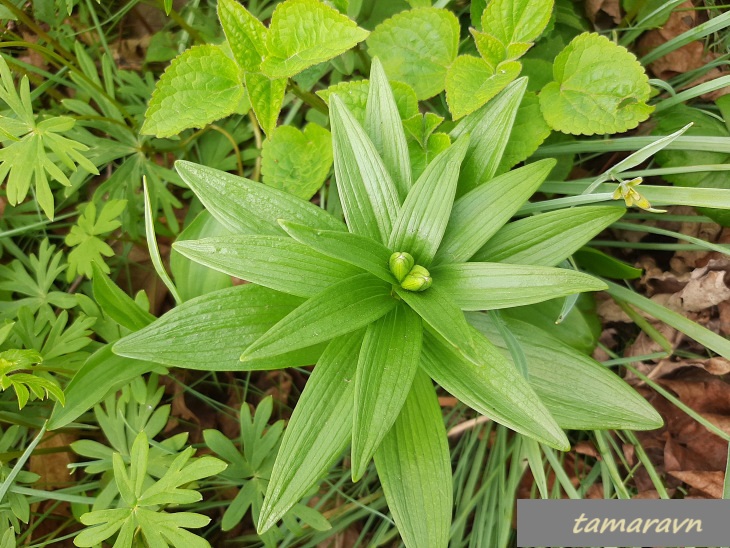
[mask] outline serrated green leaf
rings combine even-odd
[[[389,260],[392,253],[388,248],[371,239],[344,231],[331,231],[316,229],[282,220],[280,224],[292,238],[330,257],[342,260],[366,271],[389,283],[397,283],[389,269]]]
[[[434,264],[449,263],[459,263],[469,260],[515,213],[521,206],[540,186],[555,165],[554,159],[544,159],[509,172],[490,180],[463,196],[454,203],[449,221],[435,259]]]
[[[413,310],[401,303],[383,317],[368,326],[359,356],[355,386],[355,410],[352,443],[352,481],[358,481],[364,474],[371,459],[400,413],[408,395],[420,361],[422,335],[423,331],[421,319]]]
[[[646,104],[651,92],[647,76],[635,56],[624,48],[613,43],[605,37],[594,33],[584,33],[574,38],[555,59],[553,70],[554,81],[545,86],[539,95],[541,110],[546,121],[553,128],[565,133],[589,135],[626,132],[648,118],[654,108]]]
[[[547,26],[553,11],[553,0],[493,0],[488,3],[486,8],[482,14],[481,21],[482,28],[496,38],[506,48],[522,43],[530,43],[536,40]],[[514,52],[512,56],[504,54],[506,59],[516,58]]]
[[[550,299],[587,291],[599,291],[608,288],[602,281],[592,276],[572,270],[540,266],[497,263],[470,262],[459,264],[448,264],[430,269],[434,280],[462,310],[488,310],[528,305]]]
[[[275,8],[266,38],[267,56],[262,65],[262,71],[272,78],[285,78],[293,76],[309,67],[333,58],[350,49],[367,37],[369,32],[356,26],[356,23],[318,0],[287,0]]]
[[[390,235],[388,246],[395,251],[404,251],[410,253],[418,265],[428,266],[436,254],[449,221],[459,176],[459,168],[469,145],[469,136],[464,136],[437,157],[425,170],[408,194],[401,208]]]
[[[267,531],[297,502],[312,488],[338,459],[351,440],[356,367],[363,334],[361,330],[332,340],[318,362],[301,395],[283,437],[282,444],[272,471],[264,503],[260,513],[257,528],[260,533]]]
[[[495,96],[514,80],[518,77],[522,67],[518,61],[508,61],[502,63],[494,70],[482,59],[468,55],[461,55],[449,67],[445,83],[447,102],[454,121],[473,112]]]
[[[381,63],[376,57],[372,62],[370,84],[366,109],[365,124],[365,129],[393,179],[401,201],[405,198],[412,184],[410,163],[406,138],[395,100]]]
[[[431,547],[444,547],[448,545],[453,499],[450,456],[440,407],[431,381],[423,371],[418,371],[407,399],[398,418],[375,455],[376,466],[388,504],[405,545],[410,548]]]
[[[267,55],[266,42],[266,27],[242,5],[235,0],[218,0],[218,16],[235,59],[241,69],[247,72],[259,72],[262,59]]]
[[[499,230],[473,257],[473,261],[498,262],[551,266],[557,265],[583,246],[599,233],[619,219],[626,210],[622,208],[599,206],[584,206],[544,213],[509,223]]]
[[[504,151],[497,173],[506,172],[515,165],[529,158],[552,132],[543,117],[539,105],[539,100],[536,94],[528,91],[524,96],[517,112],[509,139]]]
[[[361,273],[360,269],[339,260],[333,259],[287,237],[254,235],[252,236],[229,236],[177,242],[173,245],[175,250],[187,257],[199,263],[238,278],[264,286],[274,290],[302,297],[311,297],[326,289],[335,283]]]
[[[235,111],[244,95],[240,70],[234,61],[228,57],[220,46],[212,45],[202,45],[192,47],[172,61],[157,83],[145,115],[145,122],[140,132],[144,134],[165,137],[173,136],[188,128],[204,126],[211,122],[229,115]]]
[[[134,331],[141,329],[156,319],[148,312],[143,310],[121,289],[110,279],[106,276],[96,263],[93,263],[93,290],[94,298],[106,315],[107,315],[120,325]]]
[[[470,333],[482,359],[476,365],[464,359],[431,333],[424,334],[422,367],[437,383],[464,403],[484,415],[520,433],[561,450],[569,448],[567,437],[525,378],[500,352],[495,346],[475,329],[469,326]]]
[[[271,79],[266,74],[249,72],[244,75],[244,80],[255,116],[260,126],[266,135],[270,136],[274,133],[285,95],[287,83],[287,79]]]
[[[274,188],[212,168],[184,161],[177,161],[175,167],[181,177],[196,194],[209,212],[222,224],[233,233],[242,234],[261,234],[280,235],[284,233],[277,221],[282,218],[317,228],[332,230],[346,230],[345,225],[317,206]]]
[[[504,45],[501,41],[491,34],[486,32],[482,32],[474,29],[469,29],[473,37],[478,51],[484,61],[493,73],[496,71],[498,64],[504,60],[506,56],[506,49]]]
[[[280,321],[246,349],[240,359],[245,363],[251,359],[270,357],[316,344],[353,331],[370,323],[383,316],[394,307],[397,302],[391,295],[391,286],[367,273],[350,278],[333,285],[308,300]]]
[[[188,301],[175,308],[145,328],[118,341],[114,346],[114,352],[119,355],[179,367],[202,370],[221,370],[274,369],[283,367],[312,364],[320,356],[323,346],[313,343],[301,351],[294,351],[276,358],[259,361],[252,361],[247,365],[241,364],[239,358],[242,351],[249,345],[258,339],[274,325],[302,304],[303,299],[251,284],[247,284],[222,290]]]
[[[336,94],[361,125],[365,126],[365,121],[370,84],[369,80],[358,80],[356,81],[343,81],[324,90],[317,91],[317,94],[329,105],[331,94]],[[389,82],[398,110],[401,119],[405,120],[418,114],[418,100],[412,88],[406,84],[396,81]]]
[[[617,375],[597,362],[534,326],[513,319],[505,318],[509,330],[518,341],[526,357],[529,370],[529,382],[561,427],[568,429],[633,429],[646,430],[661,427],[662,419],[649,403]],[[468,320],[500,348],[506,359],[511,359],[504,340],[486,314],[473,313],[468,315]]]
[[[333,140],[335,177],[346,220],[351,232],[385,243],[389,236],[400,207],[397,190],[380,156],[364,130],[347,109],[337,95],[330,98],[330,112]]]
[[[454,140],[465,134],[470,134],[470,145],[462,166],[456,196],[461,196],[494,176],[502,159],[518,109],[526,88],[527,82],[526,78],[520,78],[509,85],[496,97],[478,110],[464,118],[450,134]]]
[[[460,29],[456,16],[448,10],[436,8],[419,8],[401,12],[377,26],[367,40],[370,55],[380,59],[386,72],[390,79],[404,82],[413,88],[419,100],[429,99],[444,89],[447,69],[457,57]]]
[[[262,171],[264,184],[283,190],[304,200],[309,200],[322,185],[333,163],[333,156],[330,132],[317,124],[309,123],[302,131],[292,126],[281,126],[264,142],[262,150]]]

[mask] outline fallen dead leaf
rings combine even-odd
[[[724,472],[718,471],[671,471],[668,473],[679,479],[685,483],[699,490],[713,498],[721,499],[723,494]]]

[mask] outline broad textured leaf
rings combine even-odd
[[[99,267],[94,262],[93,292],[94,298],[106,315],[120,325],[134,331],[141,329],[153,321],[155,317],[138,306],[134,300],[103,273]]]
[[[426,374],[419,370],[401,413],[375,455],[376,466],[388,504],[405,545],[409,548],[434,547],[444,547],[448,545],[453,499],[450,455],[441,411],[432,383]]]
[[[551,130],[542,116],[537,95],[533,92],[527,91],[524,96],[517,112],[509,139],[504,151],[497,173],[506,172],[515,165],[529,158],[545,140],[550,135]]]
[[[469,259],[506,223],[540,186],[555,165],[555,160],[544,159],[496,177],[476,188],[459,199],[454,203],[444,236],[435,258],[435,263],[460,263]]]
[[[252,72],[244,74],[244,80],[255,116],[260,126],[266,135],[270,136],[274,133],[285,95],[287,83],[287,79],[271,79],[267,75],[256,72]]]
[[[404,82],[411,86],[420,100],[429,99],[444,89],[447,69],[457,56],[460,30],[456,16],[448,10],[436,8],[420,8],[402,12],[378,25],[368,38],[367,43],[371,56],[377,56],[383,64],[385,71],[390,79]]]
[[[365,121],[370,84],[369,80],[358,80],[356,81],[343,81],[326,89],[315,92],[329,105],[331,94],[336,94],[342,101],[358,122],[365,127]],[[410,86],[401,82],[389,81],[401,120],[405,120],[418,114],[418,99]]]
[[[324,347],[314,342],[303,350],[281,355],[275,358],[242,364],[239,359],[242,351],[268,331],[274,325],[304,302],[301,298],[281,293],[252,284],[244,284],[205,295],[186,302],[170,311],[147,327],[118,341],[114,346],[115,354],[177,367],[202,370],[219,370],[275,369],[284,367],[314,364]]]
[[[553,10],[553,0],[491,0],[482,14],[481,21],[482,28],[493,36],[506,47],[514,44],[534,42],[540,35],[548,24]]]
[[[309,200],[321,187],[332,166],[333,158],[331,135],[329,131],[314,123],[309,123],[302,131],[292,126],[281,126],[264,142],[262,150],[262,171],[264,184],[283,190],[304,200]]]
[[[624,48],[613,43],[605,37],[594,33],[585,33],[576,37],[555,59],[553,70],[554,81],[545,86],[539,96],[543,116],[551,127],[565,133],[589,135],[626,132],[648,118],[654,108],[646,104],[651,92],[647,76],[635,56]]]
[[[457,58],[449,68],[445,82],[447,102],[454,121],[473,112],[495,96],[520,75],[521,65],[518,61],[504,62],[495,69],[491,68],[483,59],[468,55],[462,55]]]
[[[162,137],[173,136],[188,128],[204,126],[211,122],[229,115],[235,111],[244,95],[240,70],[234,61],[228,57],[220,46],[212,45],[202,45],[191,48],[172,61],[157,83],[145,115],[145,122],[140,133]]]
[[[475,363],[480,363],[481,358],[478,354],[478,350],[474,345],[471,334],[472,330],[467,323],[463,313],[449,297],[437,287],[437,280],[432,287],[423,292],[417,293],[405,290],[399,287],[394,287],[396,292],[424,321],[432,329],[446,340],[456,351],[467,359]]]
[[[388,248],[371,239],[344,231],[331,231],[316,229],[281,220],[280,224],[292,238],[330,257],[344,261],[367,271],[385,281],[391,283],[397,283],[389,268],[389,260],[392,253]]]
[[[287,427],[271,475],[257,527],[259,533],[267,531],[295,504],[315,486],[338,459],[350,442],[352,430],[355,378],[359,350],[362,340],[362,330],[332,340],[318,362],[301,395]]]
[[[394,307],[397,302],[391,295],[391,285],[367,273],[355,276],[331,286],[308,300],[280,321],[246,349],[240,359],[244,362],[257,358],[267,358],[329,340],[360,328],[383,316]]]
[[[429,164],[409,193],[400,211],[389,238],[389,248],[395,251],[404,251],[410,253],[419,265],[428,266],[433,259],[440,244],[450,216],[459,176],[459,169],[469,144],[469,136],[464,136],[442,153]]]
[[[331,258],[287,237],[255,235],[251,236],[230,236],[175,242],[174,250],[199,263],[238,278],[283,292],[302,297],[311,297],[326,289],[335,283],[361,273],[360,269],[339,260]]]
[[[52,430],[66,426],[102,400],[107,394],[112,393],[131,382],[131,380],[152,370],[157,366],[149,361],[135,360],[115,355],[112,351],[112,345],[108,344],[102,347],[89,357],[75,374],[64,390],[66,398],[66,406],[56,405],[50,418],[48,427]]]
[[[451,138],[455,139],[465,134],[470,134],[470,145],[461,169],[457,195],[461,196],[494,176],[499,166],[510,135],[515,118],[526,89],[527,78],[520,78],[511,84],[496,97],[478,110],[465,118],[450,134]]]
[[[568,429],[635,429],[644,430],[658,428],[662,425],[662,419],[650,404],[620,377],[594,360],[563,343],[536,327],[513,319],[506,319],[508,327],[519,343],[526,357],[529,370],[529,382],[561,427]],[[484,314],[468,314],[469,321],[500,347],[506,359],[511,359],[506,344],[491,320]]]
[[[470,330],[482,360],[477,365],[465,360],[432,334],[426,333],[423,338],[422,368],[443,388],[476,411],[522,434],[562,450],[569,448],[567,437],[525,378],[502,354],[490,341],[470,326]]]
[[[262,71],[272,78],[287,78],[295,75],[309,67],[333,58],[348,50],[367,37],[369,32],[356,26],[356,23],[319,0],[287,0],[277,6],[273,13],[266,39],[268,54],[262,65]]]
[[[386,243],[400,206],[397,190],[380,156],[364,130],[336,95],[330,98],[330,113],[333,138],[335,176],[345,217],[351,232],[369,237],[374,240]]]
[[[503,226],[473,257],[473,261],[498,262],[551,266],[557,265],[583,246],[599,233],[619,219],[625,212],[624,208],[599,206],[584,206],[544,213],[518,220]]]
[[[522,306],[581,292],[605,290],[607,286],[600,280],[592,276],[572,270],[541,266],[472,262],[471,263],[451,264],[433,268],[431,274],[436,282],[462,310],[487,310]]]
[[[375,57],[371,69],[371,78],[366,109],[365,123],[364,127],[394,181],[401,201],[405,198],[412,184],[410,163],[407,143],[402,123],[394,96],[383,69],[381,62]]]
[[[318,228],[333,230],[346,230],[345,226],[327,212],[313,204],[304,201],[280,190],[212,168],[184,161],[177,161],[174,166],[180,175],[214,217],[233,233],[242,234],[265,234],[280,235],[284,233],[277,221],[281,218]]]
[[[420,361],[422,335],[423,331],[421,319],[413,310],[401,303],[383,317],[368,326],[359,357],[355,385],[355,411],[352,442],[352,477],[357,482],[364,474],[371,459],[400,413],[408,395]]]
[[[180,296],[185,301],[208,293],[229,287],[233,284],[230,276],[200,264],[183,256],[172,248],[170,256],[170,269]],[[207,211],[203,210],[195,218],[178,236],[177,241],[195,240],[207,237],[217,237],[231,234]]]
[[[266,29],[263,24],[236,0],[218,0],[218,16],[235,59],[241,69],[247,72],[259,72],[262,58],[267,55],[266,44]]]

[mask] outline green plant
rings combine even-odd
[[[285,433],[258,522],[259,531],[266,531],[309,491],[351,442],[354,480],[360,479],[373,456],[389,505],[404,541],[410,546],[447,545],[451,512],[451,473],[444,428],[431,379],[475,409],[541,443],[564,450],[570,445],[561,428],[655,428],[662,423],[655,411],[616,376],[532,326],[503,320],[497,310],[605,287],[604,283],[583,273],[539,265],[509,264],[509,249],[502,263],[469,260],[490,255],[489,241],[543,181],[555,163],[546,159],[476,185],[477,161],[499,163],[499,154],[489,151],[484,131],[506,137],[526,86],[519,80],[452,131],[456,141],[432,160],[415,183],[400,174],[410,172],[406,140],[394,96],[378,60],[373,61],[364,129],[335,93],[329,98],[337,185],[347,225],[312,204],[272,188],[202,166],[179,161],[177,171],[221,224],[238,235],[175,243],[175,250],[193,260],[254,283],[212,293],[185,303],[151,324],[116,343],[113,351],[124,356],[199,369],[269,369],[318,361]],[[540,368],[533,355],[550,347],[561,353],[571,373]],[[588,215],[599,223],[584,229],[585,240],[622,215],[620,208],[595,208]],[[547,243],[557,263],[575,251],[581,240],[557,240]],[[505,345],[515,365],[493,344],[494,339]],[[465,316],[462,311],[493,310],[489,315]],[[503,120],[485,129],[480,121]],[[531,246],[538,252],[544,241]]]

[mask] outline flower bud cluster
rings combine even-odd
[[[416,265],[412,256],[406,252],[394,252],[389,259],[389,266],[391,271],[398,281],[403,289],[410,291],[419,292],[428,289],[432,283],[432,279],[428,270],[420,265]]]

